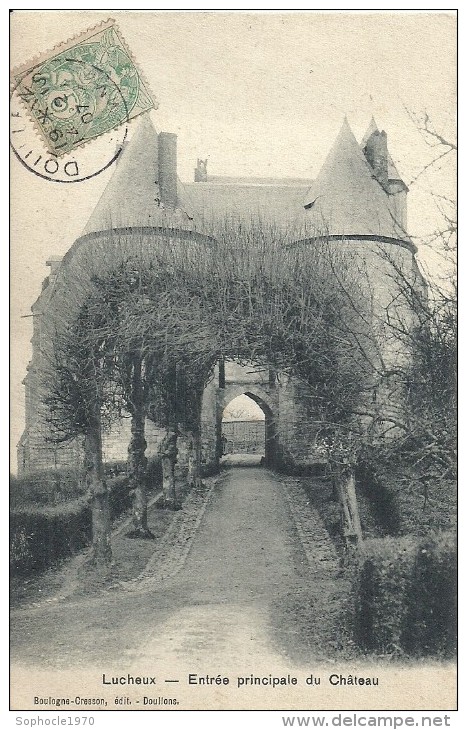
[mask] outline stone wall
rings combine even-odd
[[[111,428],[103,437],[103,454],[104,462],[119,461],[126,461],[131,432],[131,425],[130,418],[123,418],[122,420],[113,424]],[[149,459],[157,454],[161,442],[164,437],[165,433],[164,429],[159,428],[150,420],[146,418],[145,427],[145,436],[147,444],[146,455]]]

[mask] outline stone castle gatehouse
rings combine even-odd
[[[75,266],[77,252],[85,249],[87,243],[117,229],[130,239],[133,232],[169,230],[175,238],[195,237],[205,221],[258,216],[279,226],[292,226],[296,229],[322,231],[338,246],[350,246],[361,256],[372,279],[375,307],[386,308],[392,302],[394,285],[378,253],[382,246],[395,255],[403,270],[417,276],[416,250],[407,233],[407,187],[402,180],[389,153],[386,133],[379,130],[373,119],[362,141],[358,143],[346,119],[316,180],[218,177],[209,176],[206,160],[198,160],[193,183],[182,185],[177,174],[177,139],[175,134],[157,133],[147,116],[141,119],[133,137],[121,154],[113,174],[81,236],[62,259],[52,258],[47,262],[51,272],[44,282],[41,294],[32,306],[33,320],[32,357],[25,380],[26,416],[25,430],[18,446],[18,466],[20,474],[56,467],[78,465],[82,459],[79,442],[61,446],[52,445],[42,406],[43,395],[40,386],[41,350],[54,283],[63,267]],[[298,384],[267,370],[259,370],[233,362],[220,362],[215,367],[203,397],[202,420],[203,461],[206,467],[216,466],[220,455],[221,422],[223,410],[233,398],[244,393],[257,403],[265,414],[265,462],[273,463],[277,455],[298,466],[313,463],[320,459],[319,445],[314,438],[316,425],[304,409]],[[129,436],[129,421],[124,420],[113,428],[104,440],[104,458],[108,461],[125,460]],[[148,420],[146,434],[148,457],[156,453],[164,434]],[[303,245],[313,245],[313,236],[304,235]],[[179,455],[180,469],[183,463],[183,447]]]

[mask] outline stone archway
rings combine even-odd
[[[233,400],[241,395],[245,395],[258,405],[264,414],[265,441],[264,452],[265,465],[271,466],[275,463],[277,451],[277,431],[276,427],[278,415],[278,409],[275,397],[270,394],[266,388],[254,383],[243,384],[231,383],[218,391],[217,412],[218,451],[221,453],[220,443],[221,435],[222,414],[227,405]]]

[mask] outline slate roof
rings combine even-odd
[[[133,137],[121,153],[114,172],[84,230],[83,235],[93,232],[109,230],[111,228],[138,227],[148,226],[190,229],[192,225],[190,218],[183,210],[165,210],[159,204],[158,136],[147,114],[143,115]]]
[[[368,140],[375,131],[379,133],[379,130],[377,126],[375,120],[373,115],[367,129],[361,141],[360,146],[362,150],[365,146]]]
[[[149,118],[146,114],[141,119],[135,134],[122,153],[115,170],[82,234],[116,228],[149,226],[201,230],[204,222],[231,217],[244,219],[259,216],[286,226],[306,226],[312,235],[326,232],[333,235],[375,235],[402,238],[402,233],[390,211],[390,198],[377,180],[346,120],[316,180],[296,179],[212,177],[205,182],[187,183],[178,182],[178,207],[175,211],[162,208],[159,201],[158,136]],[[373,118],[362,143],[378,128]],[[398,174],[391,159],[391,177]]]
[[[308,223],[318,233],[342,236],[349,235],[382,236],[400,238],[404,236],[391,211],[391,202],[390,198],[375,177],[373,169],[367,161],[360,146],[345,119],[337,138],[308,194]]]

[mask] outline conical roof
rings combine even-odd
[[[345,118],[337,138],[308,194],[305,207],[307,211],[307,227],[311,226],[316,234],[382,236],[401,238],[402,232],[391,211],[388,195],[375,177],[372,169]]]
[[[158,135],[151,122],[148,115],[143,115],[132,138],[122,151],[114,172],[84,230],[82,235],[111,229],[128,227],[137,228],[146,226],[190,229],[191,221],[185,212],[179,209],[164,209],[160,202],[158,159]]]
[[[374,132],[379,132],[379,130],[375,121],[374,116],[372,116],[371,120],[362,140],[360,145],[362,149],[364,148],[368,140]]]

